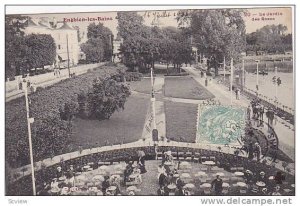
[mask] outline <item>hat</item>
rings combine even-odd
[[[246,170],[246,173],[251,173],[251,171],[250,170]]]
[[[263,192],[267,192],[267,188],[263,188],[262,191]]]
[[[171,155],[172,154],[171,151],[167,151],[166,153],[167,155]]]
[[[265,175],[265,172],[261,171],[260,174],[261,175]]]
[[[57,168],[58,171],[58,169],[62,169],[59,165]]]

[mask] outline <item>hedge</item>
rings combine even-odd
[[[69,152],[73,148],[68,148],[72,127],[68,121],[61,120],[59,114],[59,108],[68,102],[77,100],[77,94],[83,91],[87,92],[92,85],[92,80],[101,76],[113,75],[117,73],[118,67],[106,66],[102,66],[96,70],[74,78],[64,80],[43,90],[38,90],[36,92],[29,95],[30,103],[30,116],[34,118],[34,122],[32,125],[32,137],[34,157],[34,161],[38,161],[42,159],[51,157],[62,153]],[[25,105],[25,98],[22,97],[6,103],[5,116],[5,146],[6,162],[12,167],[18,167],[29,163],[28,135],[27,128],[27,123]]]

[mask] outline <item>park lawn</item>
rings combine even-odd
[[[149,106],[149,98],[140,97],[134,96],[130,96],[125,104],[125,109],[122,111],[114,113],[109,120],[105,120],[101,121],[97,120],[79,119],[74,120],[73,131],[71,143],[75,150],[77,148],[81,145],[84,148],[103,146],[107,144],[111,145],[114,144],[127,143],[136,141],[140,139],[142,134],[143,127],[148,106]]]
[[[165,104],[166,126],[166,134],[167,138],[174,141],[187,142],[195,142],[196,138],[196,131],[197,109],[197,104],[181,103],[166,101]]]
[[[199,84],[191,77],[165,77],[165,91],[164,89],[165,96],[169,97],[180,98],[191,99],[202,100],[214,98],[215,96],[205,88]]]
[[[151,78],[142,78],[141,81],[133,81],[129,83],[130,85],[131,90],[138,92],[149,94],[151,93]]]

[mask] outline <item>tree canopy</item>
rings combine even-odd
[[[277,25],[267,25],[256,31],[246,35],[247,47],[247,51],[251,51],[255,52],[260,51],[264,51],[268,53],[282,53],[287,50],[292,50],[292,35],[290,34],[286,34],[287,28],[287,27],[281,24]]]
[[[143,24],[143,17],[137,14],[137,12],[118,12],[117,16],[118,20],[118,34],[123,40],[120,50],[124,57],[123,61],[126,65],[134,70],[149,71],[150,67],[154,68],[154,62],[166,62],[168,67],[171,63],[175,67],[179,68],[182,63],[190,62],[192,58],[192,51],[189,39],[182,30],[172,27],[161,28],[157,26],[150,27]]]
[[[101,23],[96,24],[94,23],[90,23],[87,29],[87,35],[88,39],[86,43],[82,44],[81,47],[82,51],[86,54],[86,58],[87,62],[95,63],[111,59],[113,43],[113,35],[110,29],[106,27]]]
[[[188,34],[192,35],[193,39],[193,43],[198,49],[204,55],[209,58],[208,64],[208,68],[214,67],[217,76],[218,74],[218,64],[223,62],[224,56],[228,62],[232,57],[237,62],[241,56],[241,52],[244,51],[245,45],[245,24],[242,16],[243,11],[238,9],[219,9],[217,10],[192,10],[179,12],[177,19],[179,23]]]

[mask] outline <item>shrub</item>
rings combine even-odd
[[[141,73],[137,72],[126,72],[125,75],[126,81],[141,81],[142,75]]]
[[[70,135],[72,128],[68,121],[61,119],[59,110],[65,103],[75,101],[77,100],[77,95],[82,91],[87,92],[92,85],[92,81],[95,77],[99,77],[116,73],[116,68],[108,67],[102,67],[103,69],[81,75],[76,78],[70,78],[53,85],[44,89],[40,87],[37,88],[37,92],[29,94],[30,102],[30,116],[34,117],[35,121],[32,125],[32,139],[33,145],[34,161],[38,161],[59,154],[64,153],[70,141]],[[18,167],[29,163],[29,155],[28,138],[25,102],[25,98],[18,98],[6,103],[6,108],[5,113],[6,117],[5,122],[5,137],[6,161],[13,167]]]

